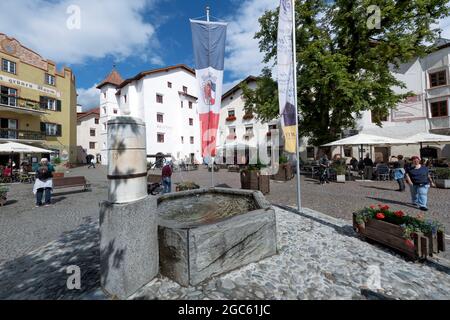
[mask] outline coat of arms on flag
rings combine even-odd
[[[216,99],[216,82],[214,77],[208,77],[208,79],[207,80],[203,82],[202,88],[203,98],[206,105],[215,105]]]

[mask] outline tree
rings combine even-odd
[[[326,0],[297,0],[296,5],[296,38],[298,106],[301,117],[299,128],[300,136],[310,136],[310,144],[319,145],[335,140],[340,132],[355,125],[355,117],[360,116],[363,111],[371,110],[377,114],[377,124],[381,126],[380,119],[384,116],[401,101],[413,93],[397,94],[391,88],[396,87],[405,88],[405,84],[395,78],[391,71],[397,69],[400,64],[425,55],[433,48],[425,44],[435,42],[436,31],[429,26],[450,14],[445,0],[337,0],[332,3]],[[257,88],[253,91],[243,84],[246,111],[256,113],[258,118],[264,121],[272,120],[278,116],[278,100],[277,85],[272,76],[270,68],[265,68],[257,82]],[[278,10],[268,11],[259,19],[260,29],[254,37],[259,40],[260,51],[265,54],[263,62],[276,61],[277,41]],[[369,10],[374,4],[381,9],[380,28],[373,27],[374,12]]]

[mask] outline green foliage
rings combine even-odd
[[[257,163],[255,164],[250,164],[247,166],[247,170],[252,171],[260,171],[261,169],[266,167],[266,165],[263,165],[260,160],[258,156]]]
[[[184,191],[188,190],[199,189],[200,187],[200,186],[193,182],[189,181],[184,181],[186,182],[176,183],[179,191]]]
[[[345,175],[347,171],[347,167],[346,165],[339,162],[337,162],[332,165],[332,167],[336,172],[337,175]]]
[[[6,197],[7,194],[9,190],[9,188],[3,185],[0,185],[0,197]]]
[[[280,164],[284,164],[288,163],[288,159],[285,155],[281,155],[279,158],[279,162]]]
[[[435,171],[435,173],[438,179],[450,179],[450,168],[436,168]]]
[[[422,216],[416,217],[409,216],[400,211],[393,212],[389,210],[389,206],[385,205],[380,205],[376,206],[372,206],[361,210],[356,213],[355,220],[358,225],[366,222],[371,219],[375,219],[380,220],[403,227],[404,231],[404,239],[411,239],[413,233],[420,232],[426,234],[435,234],[439,231],[444,231],[443,225],[436,221],[430,220],[425,220]],[[382,218],[380,218],[379,214],[382,214]]]
[[[296,1],[296,37],[298,104],[302,117],[299,127],[300,135],[311,137],[310,143],[320,145],[337,139],[337,135],[345,128],[354,127],[356,117],[364,111],[371,110],[376,114],[375,120],[381,127],[381,119],[402,100],[411,94],[396,94],[391,87],[405,88],[404,84],[396,79],[391,72],[391,68],[396,68],[401,64],[424,55],[432,49],[426,46],[425,42],[434,42],[437,32],[429,27],[449,14],[446,0],[398,1],[388,0],[336,0],[332,5],[323,0]],[[278,117],[278,101],[277,84],[272,78],[270,69],[266,68],[259,79],[255,90],[250,90],[246,85],[242,86],[246,102],[245,110],[256,114],[258,119],[266,122]],[[259,19],[260,29],[254,37],[259,40],[260,51],[264,53],[264,62],[276,62],[278,10],[268,11]],[[378,5],[381,9],[381,29],[368,29],[367,24],[369,16],[366,9],[371,5]]]
[[[57,165],[61,164],[61,159],[59,157],[55,157],[53,160],[53,162],[56,166]]]

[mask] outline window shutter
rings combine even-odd
[[[48,108],[47,103],[47,97],[43,96],[40,96],[40,106],[41,108],[46,109]]]
[[[56,111],[62,112],[61,111],[61,100],[56,100]]]
[[[57,125],[57,129],[56,136],[61,137],[62,135],[62,127],[61,125]]]
[[[43,122],[41,122],[40,125],[40,131],[43,133],[47,132],[46,131],[46,124]]]

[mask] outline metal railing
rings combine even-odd
[[[12,107],[18,107],[33,110],[39,111],[45,106],[41,106],[41,103],[33,100],[27,99],[14,95],[0,94],[0,104]]]
[[[46,137],[45,133],[34,131],[21,130],[6,128],[1,128],[0,131],[0,139],[22,140],[44,140],[47,138]]]

